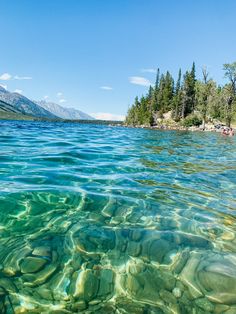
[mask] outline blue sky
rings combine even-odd
[[[191,67],[192,61],[195,61],[199,75],[202,66],[207,66],[213,78],[220,83],[224,83],[222,67],[223,63],[236,61],[236,42],[235,38],[236,22],[236,0],[200,0],[196,1],[186,0],[44,0],[37,1],[31,0],[0,0],[0,30],[1,34],[0,63],[0,84],[5,85],[11,91],[22,91],[27,97],[37,100],[45,98],[51,101],[57,102],[65,106],[72,106],[88,113],[94,113],[101,117],[112,115],[124,115],[135,96],[146,93],[149,82],[154,82],[155,76],[153,69],[160,67],[161,71],[170,70],[176,77],[179,66],[184,70]]]

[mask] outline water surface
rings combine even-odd
[[[216,133],[158,131],[93,125],[28,122],[2,122],[0,128],[0,313],[136,313],[140,314],[171,313],[236,313],[236,143],[235,138],[224,137]]]

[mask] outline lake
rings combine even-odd
[[[236,140],[216,133],[145,130],[94,125],[62,123],[0,121],[0,313],[117,313],[153,314],[170,313],[222,313],[231,314],[236,312]]]

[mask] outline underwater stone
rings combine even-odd
[[[152,261],[156,261],[157,262],[162,263],[163,258],[168,250],[171,248],[169,248],[169,244],[166,240],[160,239],[158,240],[154,240],[151,244],[149,250],[149,256]]]
[[[182,271],[186,263],[189,258],[189,253],[188,251],[184,251],[182,252],[181,252],[179,257],[178,258],[178,259],[174,264],[173,266],[174,270],[175,273],[178,274]]]
[[[184,244],[185,246],[194,247],[198,247],[202,248],[203,247],[204,249],[208,248],[212,248],[212,243],[208,240],[202,237],[194,235],[186,234],[177,234],[179,235],[175,235],[176,240],[178,238],[180,239],[175,243]]]
[[[22,273],[32,273],[37,272],[43,268],[43,266],[48,262],[44,259],[35,257],[26,257],[21,263],[20,268]]]
[[[217,302],[227,304],[236,304],[236,267],[235,263],[230,262],[229,260],[220,255],[216,255],[211,258],[204,260],[203,267],[198,272],[198,279],[204,290],[207,295],[208,299],[212,300],[213,302]]]
[[[182,271],[180,275],[180,280],[187,286],[189,291],[193,298],[198,298],[202,296],[203,296],[203,294],[200,288],[196,282],[196,272],[200,261],[201,255],[197,253],[193,253],[190,257]]]
[[[143,236],[143,231],[142,231],[139,229],[134,229],[131,234],[131,239],[134,241],[140,241]]]
[[[166,218],[167,217],[163,218],[160,218],[160,223],[162,230],[168,229],[166,230],[174,229],[178,228],[178,224],[175,220],[171,218]]]
[[[101,311],[97,312],[95,313],[97,314],[101,314],[110,313],[112,313],[110,314],[115,313],[116,309],[115,307],[107,302],[108,303],[103,304]]]
[[[145,264],[143,262],[139,262],[136,260],[131,261],[133,262],[129,262],[128,269],[128,273],[133,274],[133,275],[138,274],[143,272],[147,269]]]
[[[100,302],[101,304],[101,301],[96,299],[95,300],[89,301],[89,305],[92,305],[94,310],[95,308],[97,308],[95,309],[100,308],[100,306],[98,307],[95,306],[98,305]]]
[[[76,270],[80,269],[80,268],[82,264],[82,259],[80,255],[76,253],[74,255],[73,261],[72,259],[71,266],[72,266],[74,270]]]
[[[85,302],[86,301],[79,301],[75,302],[72,306],[72,309],[73,311],[84,310],[88,307],[87,306]]]
[[[7,278],[0,278],[0,287],[5,288],[3,289],[9,292],[16,292],[17,290],[16,286],[15,285],[12,281],[13,280],[11,280]]]
[[[86,278],[84,285],[84,297],[85,301],[89,301],[93,299],[96,295],[98,290],[99,284],[98,278],[91,272],[88,272]]]
[[[168,290],[171,291],[173,290],[176,284],[176,280],[172,273],[171,273],[167,271],[162,271],[160,274],[161,279],[162,277],[164,287]]]
[[[133,212],[127,217],[127,221],[131,223],[137,223],[141,220],[142,214],[137,212]]]
[[[123,222],[124,222],[124,217],[120,216],[116,216],[112,218],[110,222],[112,224],[117,225]]]
[[[174,260],[175,262],[177,255],[178,257],[178,252],[175,248],[174,250],[168,251],[166,255],[164,256],[163,263],[164,264],[168,265],[173,263]]]
[[[147,265],[144,271],[140,273],[141,272],[138,272],[134,275],[128,275],[128,278],[126,284],[127,289],[133,297],[134,297],[139,301],[141,300],[145,302],[150,302],[156,304],[160,303],[159,292],[163,286],[163,282],[164,282],[159,273],[155,271],[156,269],[155,267],[149,266]]]
[[[99,226],[95,227],[93,226],[94,227],[89,227],[81,229],[77,232],[74,234],[76,242],[78,243],[78,248],[81,248],[81,250],[89,252],[94,252],[94,253],[99,250],[101,250],[105,252],[114,248],[115,246],[115,235],[114,231],[107,229],[99,227]]]
[[[228,251],[236,253],[236,243],[233,242],[235,241],[224,241],[226,242],[222,243],[222,246],[224,251]]]
[[[224,312],[224,314],[235,314],[236,312],[236,306],[234,306]]]
[[[191,302],[189,297],[189,293],[190,292],[186,291],[182,294],[181,298],[178,299],[179,304],[183,306],[180,307],[182,307],[182,311],[181,314],[182,314],[182,312],[185,313],[191,313],[192,306],[191,308],[192,302]],[[187,310],[189,306],[190,310],[188,312]]]
[[[168,291],[163,289],[158,293],[160,293],[160,297],[167,303],[176,303],[177,301],[174,295]]]
[[[34,279],[30,279],[28,276],[32,274],[27,274],[28,278],[24,284],[28,286],[36,286],[42,284],[57,270],[57,266],[55,265],[48,265],[48,266],[44,268],[36,274],[38,276],[34,275]],[[26,278],[27,278],[25,274],[24,276]],[[23,275],[22,278],[23,280]]]
[[[202,309],[203,310],[209,312],[213,312],[214,310],[214,305],[205,298],[200,298],[195,300],[196,305]]]
[[[141,247],[140,243],[130,241],[128,244],[127,253],[130,255],[135,257],[140,255],[141,251]]]
[[[3,289],[3,287],[0,287],[0,298],[6,294],[6,290]]]
[[[1,299],[0,304],[0,313],[6,313],[5,305],[3,301]],[[16,313],[16,312],[15,311],[15,313]]]
[[[176,298],[180,298],[182,294],[180,289],[176,287],[175,287],[172,292],[173,294]]]
[[[51,290],[50,290],[46,288],[40,287],[41,288],[37,289],[37,293],[38,293],[40,297],[46,300],[53,300],[53,298]]]
[[[3,269],[2,272],[3,274],[4,272],[4,275],[8,277],[12,277],[16,275],[16,270],[11,268],[12,267],[7,267]]]
[[[231,293],[229,292],[225,293],[221,293],[213,292],[214,293],[209,293],[205,296],[211,301],[217,303],[219,303],[231,305],[236,304],[236,297],[235,293]]]
[[[180,289],[181,292],[184,292],[186,290],[183,284],[179,279],[176,284],[176,286],[179,290]]]
[[[139,290],[141,288],[140,284],[137,279],[133,276],[128,276],[126,282],[126,287],[128,291],[129,291],[131,295],[135,295]]]
[[[217,304],[216,303],[214,312],[217,314],[221,314],[227,310],[231,308],[227,305],[221,304]]]
[[[32,250],[28,247],[26,246],[22,246],[22,243],[19,241],[17,241],[13,248],[12,248],[7,252],[7,256],[4,261],[4,267],[3,272],[8,276],[14,276],[19,270],[20,272],[20,267],[19,262],[25,258],[26,256],[30,255]],[[2,254],[4,254],[3,251]]]
[[[33,252],[32,250],[32,255],[41,256],[47,257],[51,257],[51,249],[50,247],[46,247],[43,246],[39,247],[34,248]]]
[[[100,273],[100,283],[99,287],[98,296],[105,296],[113,292],[114,286],[113,282],[114,278],[114,274],[112,270],[108,269],[102,269]]]
[[[84,299],[85,301],[89,301],[93,299],[97,294],[99,283],[98,278],[94,275],[92,270],[86,269],[88,270],[81,271],[78,276],[76,283],[75,291],[74,295],[75,297]]]
[[[234,240],[235,236],[234,232],[228,231],[224,231],[222,235],[221,236],[222,240],[230,241]]]

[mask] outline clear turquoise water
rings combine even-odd
[[[136,313],[140,314],[167,313],[236,313],[236,140],[216,133],[159,131],[91,125],[27,122],[2,122],[0,128],[0,313]]]

